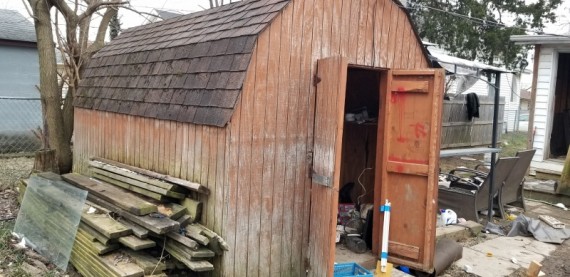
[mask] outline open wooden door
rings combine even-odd
[[[435,241],[437,202],[437,192],[442,104],[444,74],[443,70],[390,70],[384,83],[387,90],[384,106],[384,133],[379,135],[379,145],[383,140],[382,165],[376,175],[381,177],[381,197],[375,201],[376,210],[387,198],[392,204],[391,213],[388,254],[390,262],[429,272],[433,271],[433,260]],[[380,220],[380,241],[382,236]]]
[[[318,61],[317,77],[315,76],[316,90],[313,161],[312,170],[310,228],[308,257],[309,261],[308,268],[308,276],[332,276],[334,260],[337,216],[338,196],[340,177],[340,162],[342,150],[342,135],[344,123],[344,113],[347,71],[348,64],[346,59],[338,57],[322,59]]]

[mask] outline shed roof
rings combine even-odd
[[[0,9],[0,39],[5,40],[17,41],[32,42],[36,42],[36,35],[33,23],[31,22],[18,12],[13,10],[4,9]]]
[[[219,7],[137,27],[127,30],[93,56],[84,72],[83,78],[73,104],[77,107],[190,123],[217,126],[225,126],[230,119],[240,94],[257,37],[291,0],[250,0],[232,3]]]
[[[511,41],[518,45],[522,45],[529,44],[533,45],[542,44],[570,44],[570,33],[565,35],[512,35],[510,38]]]

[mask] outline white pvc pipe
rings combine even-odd
[[[380,258],[381,256],[381,272],[386,272],[388,253],[389,230],[390,224],[390,217],[391,203],[390,203],[387,198],[385,204],[382,209],[384,213],[383,231],[382,234],[382,244]]]

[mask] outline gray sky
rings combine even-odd
[[[138,10],[144,12],[151,12],[153,8],[163,9],[169,11],[177,11],[183,13],[202,10],[209,7],[209,0],[131,0],[129,5]],[[564,1],[560,7],[556,12],[558,16],[558,22],[554,24],[549,24],[544,32],[561,34],[570,33],[570,1]],[[144,24],[146,21],[144,17],[133,12],[122,9],[119,10],[121,21],[124,29]],[[0,0],[0,8],[19,10],[25,17],[30,18],[24,7],[22,0]],[[537,0],[525,0],[528,2],[534,2]],[[229,2],[231,0],[225,0],[225,2]]]

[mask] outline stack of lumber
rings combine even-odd
[[[202,203],[187,196],[194,193],[208,194],[207,189],[199,184],[194,183],[134,167],[103,159],[94,159],[90,162],[92,173],[92,178],[74,173],[61,175],[65,181],[88,192],[87,200],[82,215],[71,257],[71,262],[84,276],[162,276],[165,272],[190,270],[196,272],[201,272],[215,270],[211,260],[229,249],[227,244],[219,235],[197,222],[201,215]]]

